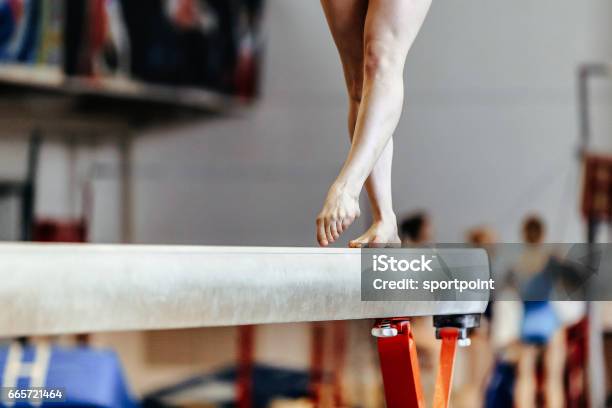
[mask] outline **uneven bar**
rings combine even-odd
[[[403,302],[361,302],[360,297],[360,251],[353,249],[187,246],[98,245],[83,244],[0,244],[0,337],[106,331],[179,328],[286,322],[362,319],[367,318],[445,314],[482,313],[487,302],[455,302],[425,301]]]

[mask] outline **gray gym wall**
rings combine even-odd
[[[432,212],[438,241],[460,241],[466,227],[487,222],[499,231],[504,241],[518,240],[518,224],[525,212],[538,211],[551,225],[549,241],[574,241],[582,238],[578,201],[577,129],[575,99],[575,68],[580,61],[612,60],[612,3],[608,0],[435,0],[426,24],[411,53],[406,68],[406,108],[396,135],[394,195],[399,214],[422,207]],[[346,104],[339,62],[317,0],[270,0],[267,9],[267,46],[263,100],[248,114],[240,120],[223,118],[175,127],[164,127],[139,134],[135,147],[135,240],[144,243],[169,243],[268,245],[314,245],[314,218],[349,146],[345,126]],[[45,145],[39,179],[38,214],[60,216],[76,211],[66,180],[68,155],[62,145]],[[308,325],[283,325],[258,329],[258,361],[302,368],[308,361],[307,349]],[[168,367],[150,367],[142,356],[147,337],[130,333],[96,336],[97,343],[117,346],[135,391],[142,392],[168,382]],[[119,240],[117,183],[112,171],[101,173],[94,183],[93,241],[112,242]],[[78,166],[85,174],[93,157],[102,169],[116,168],[116,154],[110,145],[92,152],[83,148]],[[0,150],[0,170],[3,176],[20,174],[19,148],[5,141]],[[612,124],[606,121],[611,92],[599,92],[595,115],[596,133],[605,137]],[[233,330],[207,331],[207,344],[234,345]],[[170,367],[177,380],[186,376],[184,367]],[[218,356],[231,362],[231,352],[224,349]],[[347,236],[355,236],[364,226],[359,223]],[[202,359],[201,364],[220,364],[215,358]]]
[[[550,225],[550,241],[577,241],[583,236],[578,210],[577,122],[575,100],[575,73],[578,62],[612,59],[612,4],[607,0],[517,0],[436,0],[406,65],[406,103],[401,123],[395,135],[394,198],[399,215],[423,207],[433,215],[437,241],[461,241],[466,228],[484,222],[494,227],[505,241],[517,241],[519,220],[528,212],[541,212]],[[225,118],[151,130],[139,135],[134,149],[135,169],[135,240],[144,243],[181,243],[263,245],[314,245],[314,221],[330,182],[334,179],[349,146],[345,127],[346,100],[339,62],[318,1],[269,0],[266,19],[267,43],[263,100],[249,113],[238,119]],[[115,180],[97,180],[94,240],[117,241],[118,233]],[[42,179],[50,186],[63,176],[60,153],[47,153]],[[611,130],[604,121],[610,93],[602,93],[597,108],[597,133]],[[54,212],[60,206],[48,187],[44,187],[39,212]],[[111,150],[98,153],[100,160],[113,164]],[[356,236],[365,224],[359,223],[346,236]]]

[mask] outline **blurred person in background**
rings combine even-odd
[[[430,217],[425,211],[421,211],[408,215],[402,219],[399,226],[400,238],[403,245],[419,245],[432,242],[433,238],[433,229]]]
[[[416,340],[418,354],[417,353],[425,398],[428,398],[433,395],[435,383],[435,377],[439,361],[440,343],[435,336],[435,331],[432,317],[416,317],[410,319],[413,335]],[[420,210],[406,215],[400,222],[398,228],[402,246],[406,247],[424,245],[434,242],[433,225],[432,220],[426,211]]]
[[[543,270],[550,257],[551,254],[540,245],[544,243],[546,228],[543,220],[538,215],[529,215],[524,219],[522,227],[522,237],[523,241],[526,245],[523,249],[523,254],[520,259],[520,263],[514,269],[515,272],[521,274],[525,277],[530,276]]]
[[[320,0],[342,63],[349,101],[348,129],[352,142],[348,156],[338,176],[331,186],[317,219],[317,238],[320,246],[326,246],[336,241],[360,214],[358,199],[364,184],[368,194],[372,212],[373,224],[365,233],[350,242],[350,246],[359,247],[372,243],[400,243],[392,203],[391,178],[393,147],[392,136],[397,126],[402,110],[404,93],[403,70],[407,55],[422,25],[432,0]]]
[[[488,247],[498,242],[497,235],[494,230],[487,226],[478,226],[468,230],[466,234],[466,242],[474,246],[481,247]]]
[[[523,222],[522,231],[523,241],[528,244],[537,245],[543,243],[546,229],[544,222],[538,215],[528,215]]]
[[[543,286],[548,286],[541,278],[553,254],[550,247],[545,245],[546,227],[542,218],[536,214],[525,217],[521,227],[521,237],[524,245],[506,247],[508,251],[519,250],[511,257],[515,260],[508,271],[507,281],[526,301],[499,300],[495,302],[492,325],[492,341],[498,351],[498,359],[488,389],[485,406],[490,407],[506,406],[533,407],[543,406],[554,407],[562,407],[564,402],[563,381],[563,372],[566,352],[564,332],[557,312],[550,301],[541,294],[542,299],[531,299],[530,293],[548,293]]]
[[[516,390],[516,405],[523,407],[539,406],[543,400],[550,407],[562,407],[564,399],[563,386],[563,371],[566,351],[564,333],[561,329],[559,317],[552,304],[547,301],[540,301],[534,302],[526,301],[524,305],[523,319],[521,331],[521,347],[518,365],[518,374]],[[544,271],[552,255],[551,250],[541,245],[545,242],[546,229],[544,221],[537,215],[530,215],[525,218],[522,228],[522,234],[525,245],[522,255],[514,269],[514,273],[518,275],[519,280],[527,282],[524,286],[537,281],[532,278]],[[538,375],[544,375],[543,383],[538,381]]]
[[[467,408],[478,407],[482,407],[484,400],[483,398],[494,361],[494,352],[489,336],[489,331],[490,307],[488,307],[481,319],[481,323],[480,327],[472,331],[470,335],[472,345],[465,350],[466,362],[464,366],[461,366],[463,375],[462,378],[464,382],[454,395],[453,400],[453,405],[457,407],[463,407]],[[470,229],[466,232],[466,244],[476,247],[486,248],[490,259],[494,254],[494,246],[498,241],[496,232],[488,226],[478,226]]]

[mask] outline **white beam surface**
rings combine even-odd
[[[307,321],[338,320],[443,314],[478,313],[484,312],[485,302],[451,302],[429,301],[399,302],[361,302],[360,297],[360,251],[348,249],[166,246],[65,244],[20,244],[0,244],[0,337],[28,335],[130,330],[159,329]]]

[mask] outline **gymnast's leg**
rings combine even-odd
[[[373,210],[374,224],[363,236],[352,242],[352,246],[358,246],[371,242],[399,242],[397,235],[391,201],[391,184],[392,136],[400,117],[403,101],[403,69],[406,56],[423,22],[431,0],[368,0],[362,39],[362,60],[361,69],[352,69],[351,59],[343,55],[344,42],[339,40],[339,20],[356,11],[348,7],[363,3],[354,1],[324,0],[323,5],[342,59],[351,101],[348,127],[354,127],[351,149],[339,175],[331,187],[317,221],[317,237],[320,244],[324,246],[336,240],[340,235],[359,215],[358,197],[362,187],[366,184]],[[353,73],[362,70],[362,93],[355,91],[359,76]]]
[[[343,69],[348,96],[348,131],[351,142],[352,141],[362,96],[364,67],[364,50],[363,43],[366,15],[368,7],[368,0],[320,0],[335,43],[339,53]],[[344,230],[359,214],[358,202],[353,208],[353,217],[348,217],[349,210],[344,217],[338,217],[337,221],[344,220],[344,226],[341,222],[325,225],[322,219],[317,219],[317,225],[320,233],[318,239],[320,244],[325,245],[335,241]],[[320,228],[329,228],[324,231]]]

